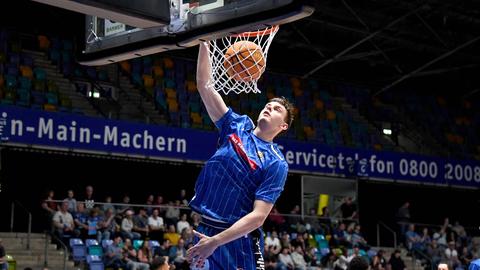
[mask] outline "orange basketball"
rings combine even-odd
[[[249,41],[239,41],[230,46],[225,53],[225,57],[224,66],[227,71],[228,75],[235,80],[248,82],[249,81],[258,80],[264,71],[265,69],[265,60],[262,48],[253,42]]]

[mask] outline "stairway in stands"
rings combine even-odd
[[[46,71],[48,81],[49,80],[53,80],[59,88],[59,92],[64,95],[69,97],[72,102],[72,107],[79,109],[87,116],[98,117],[99,115],[97,111],[92,107],[85,96],[77,92],[75,86],[66,78],[60,73],[55,65],[51,63],[44,52],[33,51],[29,50],[23,50],[23,52],[31,56],[34,61],[35,67],[39,67]]]
[[[45,234],[40,234],[32,233],[30,240],[30,249],[27,249],[27,233],[4,232],[0,232],[0,238],[7,254],[13,257],[16,262],[16,270],[22,270],[27,267],[34,269],[42,269],[42,267],[47,266],[49,270],[60,269],[64,269],[64,252],[62,249],[58,250],[56,244],[51,244],[50,238],[46,238]],[[66,266],[65,270],[77,270],[79,267],[75,267],[73,261],[69,261],[67,256]]]

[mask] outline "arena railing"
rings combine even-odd
[[[19,209],[23,210],[23,212],[27,215],[28,219],[27,236],[27,242],[26,246],[27,250],[30,250],[31,229],[32,227],[32,215],[30,211],[25,207],[17,200],[16,200],[11,203],[11,209],[10,228],[10,232],[13,232],[15,225],[15,212],[16,208],[15,205],[19,206]]]

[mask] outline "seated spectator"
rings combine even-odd
[[[357,246],[361,249],[365,250],[369,250],[370,248],[370,247],[367,243],[361,232],[361,226],[357,224],[355,227],[351,237],[351,242],[353,246]]]
[[[166,256],[162,257],[158,257],[154,259],[151,266],[151,270],[169,270],[171,269],[168,263],[168,257]]]
[[[117,225],[115,220],[114,209],[112,208],[108,208],[105,212],[101,222],[100,221],[100,225],[99,232],[101,232],[101,240],[110,240],[113,235],[113,234],[117,232],[117,229],[118,225]]]
[[[415,226],[414,224],[410,224],[407,231],[405,235],[407,249],[411,252],[414,253],[417,251],[422,251],[422,247],[423,248],[420,235],[418,235],[415,231]]]
[[[360,257],[353,258],[349,265],[348,270],[367,270],[369,267],[368,263],[364,258]]]
[[[191,226],[187,220],[187,213],[186,215],[185,213],[181,215],[181,219],[177,222],[177,231],[178,233],[182,233],[184,229],[185,229]]]
[[[83,202],[78,202],[77,205],[77,209],[74,215],[73,215],[75,226],[75,232],[74,234],[84,239],[87,237],[87,233],[88,229],[87,221],[88,215]]]
[[[158,210],[157,208],[153,210],[152,214],[153,215],[148,218],[149,231],[150,238],[159,241],[163,239],[164,227],[164,223],[163,218],[159,216],[159,208]]]
[[[132,244],[131,240],[127,238],[124,243],[123,250],[123,255],[124,253],[123,259],[125,262],[127,269],[134,270],[149,270],[150,267],[148,263],[139,262],[138,258],[137,257],[137,253]]]
[[[133,216],[134,212],[131,210],[127,210],[125,216],[122,221],[121,226],[121,233],[124,238],[135,239],[140,239],[141,235],[137,232],[132,231],[133,227],[134,227]]]
[[[282,246],[279,239],[276,231],[274,231],[269,235],[267,236],[265,240],[265,244],[269,250],[271,248],[273,253],[275,254],[279,254],[281,250]]]
[[[136,232],[141,236],[139,237],[143,239],[149,236],[149,232],[148,219],[147,210],[144,208],[140,208],[138,213],[133,219],[133,225],[132,231]]]
[[[161,257],[169,256],[170,252],[171,244],[170,240],[166,239],[165,238],[159,248],[155,250],[154,254],[154,258]]]
[[[170,261],[174,263],[176,269],[187,270],[189,269],[189,265],[186,259],[187,257],[187,252],[185,247],[185,243],[183,239],[179,239],[177,245],[170,248],[169,255]]]
[[[334,262],[333,265],[333,269],[336,270],[347,270],[348,266],[348,250],[344,247],[342,248],[341,249],[341,253]]]
[[[450,269],[456,269],[459,264],[458,253],[456,249],[455,248],[455,242],[451,241],[448,244],[447,250],[446,248],[445,251],[445,257],[446,259]]]
[[[149,241],[145,240],[146,241],[143,241],[141,248],[140,247],[137,253],[137,255],[138,261],[143,263],[150,264],[152,263],[153,258],[153,254],[151,249],[150,248]]]
[[[177,245],[180,238],[180,235],[175,231],[175,227],[174,225],[170,225],[168,226],[168,230],[164,235],[164,239],[168,239],[173,246],[175,246]]]
[[[176,224],[178,221],[180,217],[180,209],[178,208],[180,205],[180,201],[178,200],[174,202],[176,203],[174,204],[173,202],[169,202],[165,215],[165,219],[167,224]]]
[[[56,234],[66,246],[69,246],[69,238],[73,236],[74,236],[74,231],[75,227],[74,222],[72,215],[68,212],[68,202],[64,201],[61,206],[59,211],[57,211],[53,217],[53,223],[55,228],[55,232]]]
[[[193,232],[193,228],[191,227],[188,228],[181,232],[181,237],[185,242],[185,246],[187,246],[187,248],[190,244],[194,244],[194,237],[195,237]]]
[[[400,250],[396,249],[392,254],[390,259],[388,262],[388,264],[391,268],[391,270],[405,270],[407,269],[405,264],[401,257],[401,253]]]
[[[372,270],[385,270],[387,266],[387,262],[385,258],[384,257],[384,252],[381,248],[374,257],[373,257],[371,265],[372,266]]]
[[[350,242],[348,241],[347,236],[345,229],[346,224],[342,222],[340,223],[339,223],[338,227],[333,230],[333,236],[331,242],[332,240],[332,246],[350,246]]]
[[[124,269],[126,268],[126,264],[123,259],[123,253],[121,245],[122,241],[122,237],[120,235],[116,235],[114,238],[113,242],[111,245],[107,246],[104,258],[105,267],[107,268],[120,269]]]
[[[304,254],[303,250],[301,246],[296,246],[296,247],[293,253],[292,251],[291,257],[294,264],[295,269],[304,270],[306,270],[307,266],[307,264],[304,258]]]
[[[294,264],[294,263],[290,254],[290,250],[288,247],[284,247],[282,250],[282,251],[278,256],[279,261],[279,265],[282,270],[286,269],[291,270],[295,269]]]
[[[431,258],[432,262],[432,267],[436,267],[440,262],[443,259],[444,255],[442,250],[438,245],[436,240],[434,238],[431,243],[427,248],[427,255]]]

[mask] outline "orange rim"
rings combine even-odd
[[[273,27],[267,28],[263,30],[254,31],[250,32],[246,32],[238,34],[234,34],[230,36],[234,37],[254,37],[262,35],[269,35],[273,32],[276,32],[279,28],[279,26],[278,25],[274,25]]]

